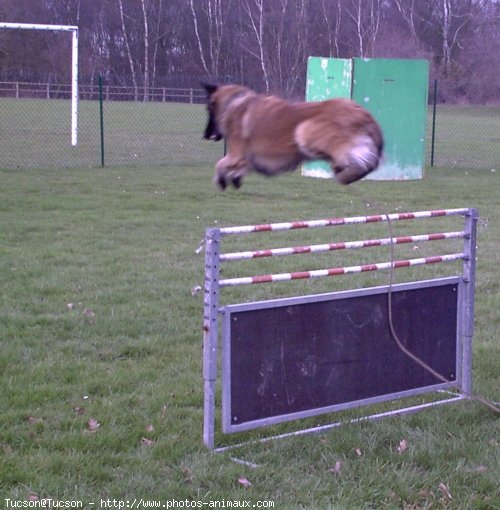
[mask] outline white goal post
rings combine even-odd
[[[50,31],[55,31],[72,32],[72,53],[71,108],[71,145],[77,145],[77,139],[78,131],[77,127],[78,115],[78,26],[62,25],[48,25],[42,24],[14,23],[0,22],[0,28],[13,29],[41,30]]]

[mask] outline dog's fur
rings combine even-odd
[[[217,141],[223,138],[227,141],[227,155],[217,162],[214,181],[223,191],[229,182],[237,188],[241,185],[243,177],[254,170],[267,176],[272,176],[295,169],[302,162],[317,159],[329,161],[338,183],[349,184],[362,178],[377,168],[382,156],[383,138],[381,128],[369,112],[357,104],[347,99],[333,99],[322,102],[290,103],[278,97],[258,94],[250,89],[239,85],[218,85],[203,84],[207,92],[209,116],[204,138]]]

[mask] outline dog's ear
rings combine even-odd
[[[217,90],[218,86],[207,82],[201,81],[200,84],[204,87],[206,91],[209,96],[211,95]]]

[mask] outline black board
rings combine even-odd
[[[405,355],[398,347],[391,335],[389,327],[387,290],[365,294],[353,292],[347,297],[310,301],[266,307],[258,304],[239,311],[228,306],[225,330],[230,346],[227,363],[229,380],[222,384],[229,384],[230,426],[238,426],[249,422],[298,413],[435,385],[442,382]],[[404,346],[448,380],[456,380],[458,282],[448,283],[393,291],[393,323]]]

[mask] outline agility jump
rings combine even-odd
[[[204,442],[210,448],[215,448],[215,397],[218,359],[219,317],[223,318],[223,382],[222,424],[224,432],[235,432],[295,419],[440,390],[461,388],[464,394],[455,393],[452,398],[438,401],[434,405],[463,398],[471,392],[471,346],[473,330],[475,260],[477,210],[461,208],[366,216],[239,226],[207,229],[205,241],[206,246],[204,300],[204,369],[205,407]],[[385,388],[382,383],[378,394],[372,394],[370,389],[361,387],[358,396],[352,400],[342,400],[348,396],[330,398],[326,389],[317,406],[308,403],[286,406],[286,402],[269,402],[260,394],[261,409],[252,399],[252,375],[237,374],[231,364],[238,355],[231,339],[236,322],[245,323],[243,313],[253,313],[257,310],[279,310],[281,306],[297,307],[297,314],[304,303],[326,306],[324,301],[348,298],[363,299],[377,299],[388,292],[388,287],[383,287],[323,295],[292,298],[248,304],[220,306],[219,299],[222,288],[239,285],[280,282],[301,279],[344,275],[384,269],[391,269],[448,262],[463,260],[462,276],[395,285],[394,292],[400,291],[404,301],[406,292],[417,290],[431,295],[441,288],[449,297],[450,321],[455,329],[442,333],[449,338],[446,364],[441,370],[447,371],[448,385],[423,372],[408,383],[403,379],[394,382],[395,387]],[[255,275],[223,279],[219,278],[221,265],[232,261],[301,254],[313,254],[328,251],[462,238],[464,242],[463,251],[426,257],[316,270],[302,270],[286,273]],[[225,236],[309,228],[334,227],[342,225],[436,218],[447,216],[462,216],[464,220],[463,230],[344,242],[224,253],[221,248]],[[255,348],[258,359],[258,340],[253,339],[251,331],[237,331]],[[422,334],[428,337],[428,350],[434,352],[433,332]],[[355,374],[341,367],[346,378],[354,377],[361,380],[364,373]],[[384,341],[385,349],[389,349],[390,336],[383,331]],[[282,391],[277,386],[267,395],[277,395]],[[398,413],[413,412],[413,408],[398,409]],[[267,344],[272,345],[282,340],[274,341],[267,337]],[[241,384],[248,384],[248,390],[241,391]],[[323,365],[332,364],[332,359],[323,360]],[[320,388],[321,381],[314,380],[315,388]],[[252,405],[247,418],[243,416]],[[426,321],[425,317],[419,317],[419,321]],[[275,410],[281,406],[283,413]],[[272,357],[269,352],[262,356]],[[334,354],[342,357],[341,351]],[[407,316],[411,310],[404,310]],[[240,405],[239,400],[247,400]]]

